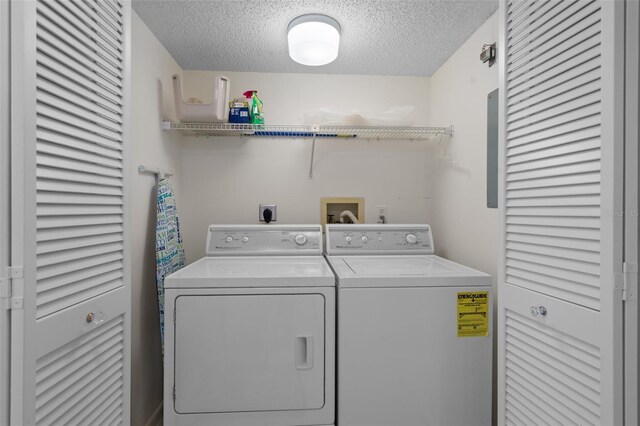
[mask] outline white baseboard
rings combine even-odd
[[[163,422],[163,402],[161,402],[158,406],[154,411],[146,423],[146,426],[162,426]]]

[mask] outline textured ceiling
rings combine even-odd
[[[183,69],[228,71],[337,73],[344,74],[431,76],[498,8],[498,0],[430,0],[414,1],[392,0],[133,0],[134,9]],[[336,19],[342,27],[340,51],[337,61],[320,67],[306,67],[293,62],[288,56],[286,31],[288,23],[294,18],[305,13],[323,13]],[[484,40],[488,43],[496,40]]]

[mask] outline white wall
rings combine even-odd
[[[498,87],[498,66],[489,67],[478,60],[482,44],[496,42],[498,35],[498,23],[496,13],[431,77],[431,108],[430,121],[433,125],[454,124],[454,135],[449,141],[445,155],[456,161],[455,166],[446,161],[437,161],[432,183],[433,193],[432,221],[436,249],[438,254],[495,276],[497,267],[498,219],[497,209],[486,208],[486,158],[487,136],[487,95]]]
[[[376,205],[387,205],[390,223],[430,222],[431,197],[429,148],[426,142],[342,140],[321,140],[317,142],[313,180],[308,178],[311,147],[311,140],[221,139],[186,138],[183,147],[183,189],[181,211],[189,213],[181,222],[187,258],[191,262],[203,256],[207,225],[214,223],[258,223],[258,203],[277,203],[277,223],[320,223],[320,198],[324,196],[361,196],[365,198],[366,223],[376,223]],[[343,111],[380,112],[392,106],[412,105],[416,107],[412,117],[416,125],[426,125],[429,112],[429,78],[421,77],[240,73],[223,73],[231,79],[232,97],[239,97],[245,90],[256,89],[264,102],[266,122],[273,124],[298,124],[304,122],[305,114],[324,106]],[[209,88],[216,73],[203,71],[184,71],[185,97],[197,96],[207,102],[211,96]]]
[[[171,85],[171,74],[180,73],[181,69],[142,21],[134,12],[132,18],[132,85],[133,119],[132,178],[133,190],[131,199],[132,217],[132,366],[132,388],[131,425],[145,425],[162,401],[163,380],[155,276],[155,219],[156,215],[155,180],[153,176],[137,174],[138,164],[171,171],[175,174],[171,179],[180,206],[182,157],[180,145],[181,135],[161,131],[161,120],[175,117]]]
[[[496,281],[498,255],[499,221],[498,210],[486,208],[487,95],[498,87],[498,64],[490,68],[478,60],[482,44],[498,41],[498,12],[495,13],[470,38],[431,78],[431,123],[454,123],[454,135],[449,142],[445,155],[456,161],[455,167],[443,160],[438,163],[433,176],[433,189],[432,226],[437,254],[455,261],[491,274],[494,280],[494,290],[497,290]],[[494,425],[496,409],[496,318],[494,314],[494,363],[493,367]]]

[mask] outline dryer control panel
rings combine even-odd
[[[319,255],[323,254],[322,237],[322,230],[320,225],[210,225],[208,231],[206,249],[207,256],[235,256],[287,255]]]
[[[356,255],[361,254],[434,254],[433,240],[430,225],[380,225],[352,224],[345,225],[339,224],[326,225],[327,255],[348,254]]]

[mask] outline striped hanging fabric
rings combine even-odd
[[[158,183],[157,192],[156,249],[156,268],[157,286],[161,341],[163,354],[164,354],[164,280],[166,276],[182,268],[185,263],[185,258],[174,194],[168,179],[160,179]]]

